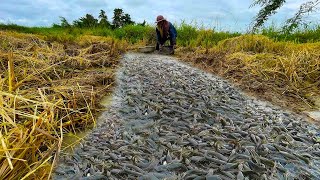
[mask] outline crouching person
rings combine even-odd
[[[161,15],[160,15],[156,17],[157,28],[156,26],[157,39],[156,50],[162,51],[164,45],[167,40],[171,41],[170,42],[171,51],[170,54],[174,54],[174,49],[176,44],[177,32],[175,28],[172,24],[172,23],[168,21]]]

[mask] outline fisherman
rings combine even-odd
[[[177,31],[176,30],[172,23],[168,21],[161,15],[160,15],[158,16],[157,16],[156,20],[157,28],[156,26],[157,39],[156,50],[162,51],[164,45],[167,40],[171,40],[170,41],[171,54],[174,54],[174,48],[176,44]]]

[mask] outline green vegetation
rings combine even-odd
[[[281,31],[283,30],[279,28],[278,29],[273,27],[266,28],[262,30],[261,30],[260,34],[261,34],[270,38],[277,41],[289,41],[298,43],[302,43],[319,42],[320,40],[320,26],[318,25],[314,27],[313,28],[309,27],[297,29],[292,33],[289,33],[285,31]]]
[[[126,40],[132,44],[139,42],[143,42],[150,45],[155,42],[155,34],[154,27],[150,25],[127,25],[123,27],[114,29],[106,27],[94,27],[90,28],[70,27],[66,28],[60,27],[28,27],[11,24],[0,24],[0,30],[11,31],[34,34],[42,36],[48,41],[56,41],[66,43],[72,43],[77,38],[84,35],[88,35],[110,37]],[[178,33],[178,46],[191,47],[203,46],[203,47],[216,45],[219,41],[242,35],[244,33],[234,32],[219,32],[212,29],[206,29],[197,27],[193,25],[183,23],[176,26]],[[257,33],[268,37],[276,41],[289,41],[299,43],[317,42],[320,41],[320,26],[312,28],[299,29],[292,33],[283,32],[280,28],[270,27],[263,29]]]
[[[57,27],[68,28],[72,27],[83,28],[92,28],[96,27],[105,28],[111,28],[113,29],[122,27],[127,25],[134,24],[135,24],[135,22],[131,20],[131,18],[129,14],[124,13],[124,12],[121,8],[118,8],[114,9],[114,14],[112,24],[108,21],[108,18],[105,11],[104,10],[100,10],[99,16],[97,20],[93,15],[89,14],[87,14],[83,17],[82,17],[77,20],[73,21],[73,23],[72,24],[67,21],[65,17],[60,17],[61,23],[60,25],[56,24],[53,24],[53,27]]]

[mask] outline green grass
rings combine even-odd
[[[289,41],[299,43],[306,43],[319,42],[320,40],[320,25],[318,25],[318,26],[306,28],[299,29],[292,33],[289,33],[281,31],[282,30],[273,26],[267,27],[269,28],[265,28],[258,34],[261,34],[277,41]]]
[[[116,29],[100,28],[102,27],[92,28],[77,28],[73,27],[69,28],[49,27],[27,27],[11,24],[6,25],[4,24],[0,24],[0,30],[4,30],[35,34],[44,36],[46,40],[50,41],[67,42],[72,42],[78,37],[82,35],[90,35],[110,37],[127,40],[128,42],[133,44],[141,41],[147,44],[154,44],[156,39],[155,28],[151,26],[129,25],[122,28]],[[207,30],[198,28],[194,25],[190,25],[183,23],[180,25],[176,26],[178,34],[178,38],[177,43],[181,46],[189,46],[193,47],[200,46],[216,45],[220,41],[228,38],[237,36],[241,35],[240,33],[220,32],[216,32],[212,30]]]
[[[35,34],[43,36],[47,41],[56,41],[66,43],[75,41],[79,37],[83,35],[89,35],[109,37],[124,40],[132,44],[142,42],[147,45],[151,45],[155,43],[156,38],[155,27],[149,25],[145,26],[137,25],[129,25],[118,29],[100,28],[102,27],[90,28],[78,28],[72,27],[68,28],[54,27],[26,27],[13,24],[0,24],[0,30],[4,30]],[[183,22],[179,25],[175,25],[178,33],[177,45],[184,47],[200,47],[209,48],[215,46],[221,41],[230,38],[242,35],[242,33],[232,32],[215,31],[214,29],[205,29],[196,25],[188,24]],[[290,41],[298,43],[316,42],[320,41],[320,25],[313,28],[300,29],[292,33],[283,32],[275,27],[271,26],[263,29],[257,33],[266,36],[276,41]]]

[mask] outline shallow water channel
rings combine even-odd
[[[64,135],[62,143],[62,148],[61,148],[63,152],[69,153],[73,152],[74,149],[76,145],[78,145],[81,141],[83,139],[92,132],[92,131],[94,127],[92,124],[92,126],[85,129],[76,133],[70,132]],[[112,101],[112,94],[110,93],[102,98],[100,102],[100,106],[101,105],[106,109],[108,109]],[[101,118],[96,118],[97,121],[96,124],[99,124],[101,120]],[[99,114],[98,116],[100,116]]]

